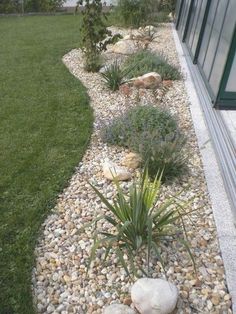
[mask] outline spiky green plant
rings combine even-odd
[[[186,208],[190,201],[180,202],[178,195],[170,197],[162,203],[160,202],[161,182],[161,172],[157,175],[154,181],[150,181],[147,170],[145,169],[138,182],[135,182],[131,185],[128,196],[123,191],[118,181],[114,180],[117,190],[117,196],[112,205],[94,185],[91,186],[102,201],[106,206],[111,215],[107,214],[103,216],[96,218],[95,222],[96,228],[94,243],[91,253],[91,262],[95,257],[96,249],[101,246],[106,248],[106,258],[112,249],[128,274],[132,273],[136,276],[139,268],[147,277],[150,273],[150,259],[153,253],[156,255],[164,268],[164,263],[161,257],[161,250],[164,246],[163,243],[166,239],[170,240],[170,238],[181,243],[189,253],[192,260],[194,260],[186,240],[187,236],[183,217],[189,213]],[[116,231],[112,232],[97,231],[97,222],[104,218],[112,227]],[[135,257],[139,255],[144,249],[147,253],[147,269],[134,263]],[[123,259],[124,252],[128,255],[128,263]]]
[[[114,91],[118,90],[120,86],[126,82],[126,77],[133,67],[131,68],[129,67],[125,68],[121,68],[120,64],[116,59],[112,64],[106,67],[104,72],[101,73],[101,77],[102,76],[104,81],[108,88]]]

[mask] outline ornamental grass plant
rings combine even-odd
[[[145,168],[138,181],[134,181],[130,187],[128,195],[123,191],[119,182],[114,180],[117,191],[117,195],[113,203],[107,200],[103,194],[94,186],[91,186],[102,202],[106,206],[108,211],[106,214],[95,219],[94,224],[95,231],[94,234],[94,244],[91,251],[90,264],[95,258],[97,249],[101,247],[105,248],[105,260],[111,252],[116,254],[117,258],[128,274],[138,276],[138,270],[142,272],[146,277],[151,275],[150,261],[153,256],[157,257],[165,270],[165,264],[160,253],[165,249],[167,243],[175,241],[182,245],[187,251],[194,262],[187,240],[187,236],[184,219],[190,212],[187,208],[192,200],[185,201],[181,201],[179,197],[181,192],[174,196],[172,196],[161,201],[161,190],[162,172],[159,172],[152,182],[149,178],[147,168]],[[98,230],[97,225],[99,220],[104,220],[111,226],[111,230]],[[137,256],[142,255],[145,250],[146,254],[146,267],[137,261]],[[124,254],[128,255],[128,260],[123,259]]]
[[[101,73],[101,75],[107,87],[113,91],[114,91],[118,90],[121,85],[127,82],[126,76],[127,77],[129,73],[133,68],[122,68],[118,60],[115,60],[112,64],[106,67],[104,72]]]
[[[181,79],[181,74],[178,68],[174,65],[170,64],[166,57],[162,54],[157,54],[148,50],[143,50],[138,52],[127,58],[124,64],[124,67],[128,67],[133,68],[128,74],[128,78],[138,77],[150,72],[156,72],[160,74],[163,80],[177,80]]]

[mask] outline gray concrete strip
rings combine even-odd
[[[228,285],[229,292],[232,298],[232,311],[236,314],[236,230],[234,224],[234,218],[223,180],[217,160],[217,157],[213,147],[211,137],[208,130],[199,98],[190,73],[183,49],[176,31],[173,25],[173,35],[179,57],[180,64],[185,77],[185,84],[190,102],[190,110],[201,154],[204,170],[213,212],[217,230],[219,243],[225,269],[227,285]]]

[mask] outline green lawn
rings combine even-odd
[[[31,272],[34,261],[33,252],[41,224],[55,203],[57,196],[72,174],[75,166],[79,163],[88,143],[91,134],[93,117],[88,98],[85,88],[68,71],[61,61],[62,56],[72,48],[79,47],[79,17],[73,16],[38,16],[36,17],[16,17],[0,18],[0,191],[0,314],[34,314],[31,292]]]

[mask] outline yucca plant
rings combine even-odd
[[[104,72],[102,73],[101,74],[108,88],[114,91],[118,90],[120,86],[121,85],[125,83],[126,83],[126,77],[131,70],[131,68],[130,67],[124,68],[122,68],[120,64],[116,59],[112,64],[106,67]],[[134,67],[135,66],[132,66],[132,70]]]
[[[183,217],[187,215],[186,207],[190,201],[180,202],[178,195],[170,197],[162,203],[160,203],[161,182],[161,172],[157,175],[154,181],[150,181],[146,167],[138,182],[135,181],[131,186],[127,196],[123,191],[118,181],[114,180],[117,190],[117,196],[112,205],[92,184],[91,186],[104,204],[105,204],[111,215],[107,214],[103,216],[96,218],[95,223],[96,229],[94,243],[91,253],[91,262],[95,257],[97,247],[106,247],[106,258],[112,249],[116,254],[120,262],[128,274],[136,275],[139,268],[146,276],[150,276],[150,259],[153,253],[158,258],[164,268],[164,263],[161,257],[161,250],[165,247],[163,242],[173,239],[181,243],[189,253],[192,260],[193,258],[187,243],[187,235]],[[97,221],[104,219],[113,227],[114,232],[97,231]],[[138,255],[144,251],[142,250],[146,250],[147,256],[147,269],[133,262]],[[123,257],[124,252],[128,255],[129,262],[126,262]]]

